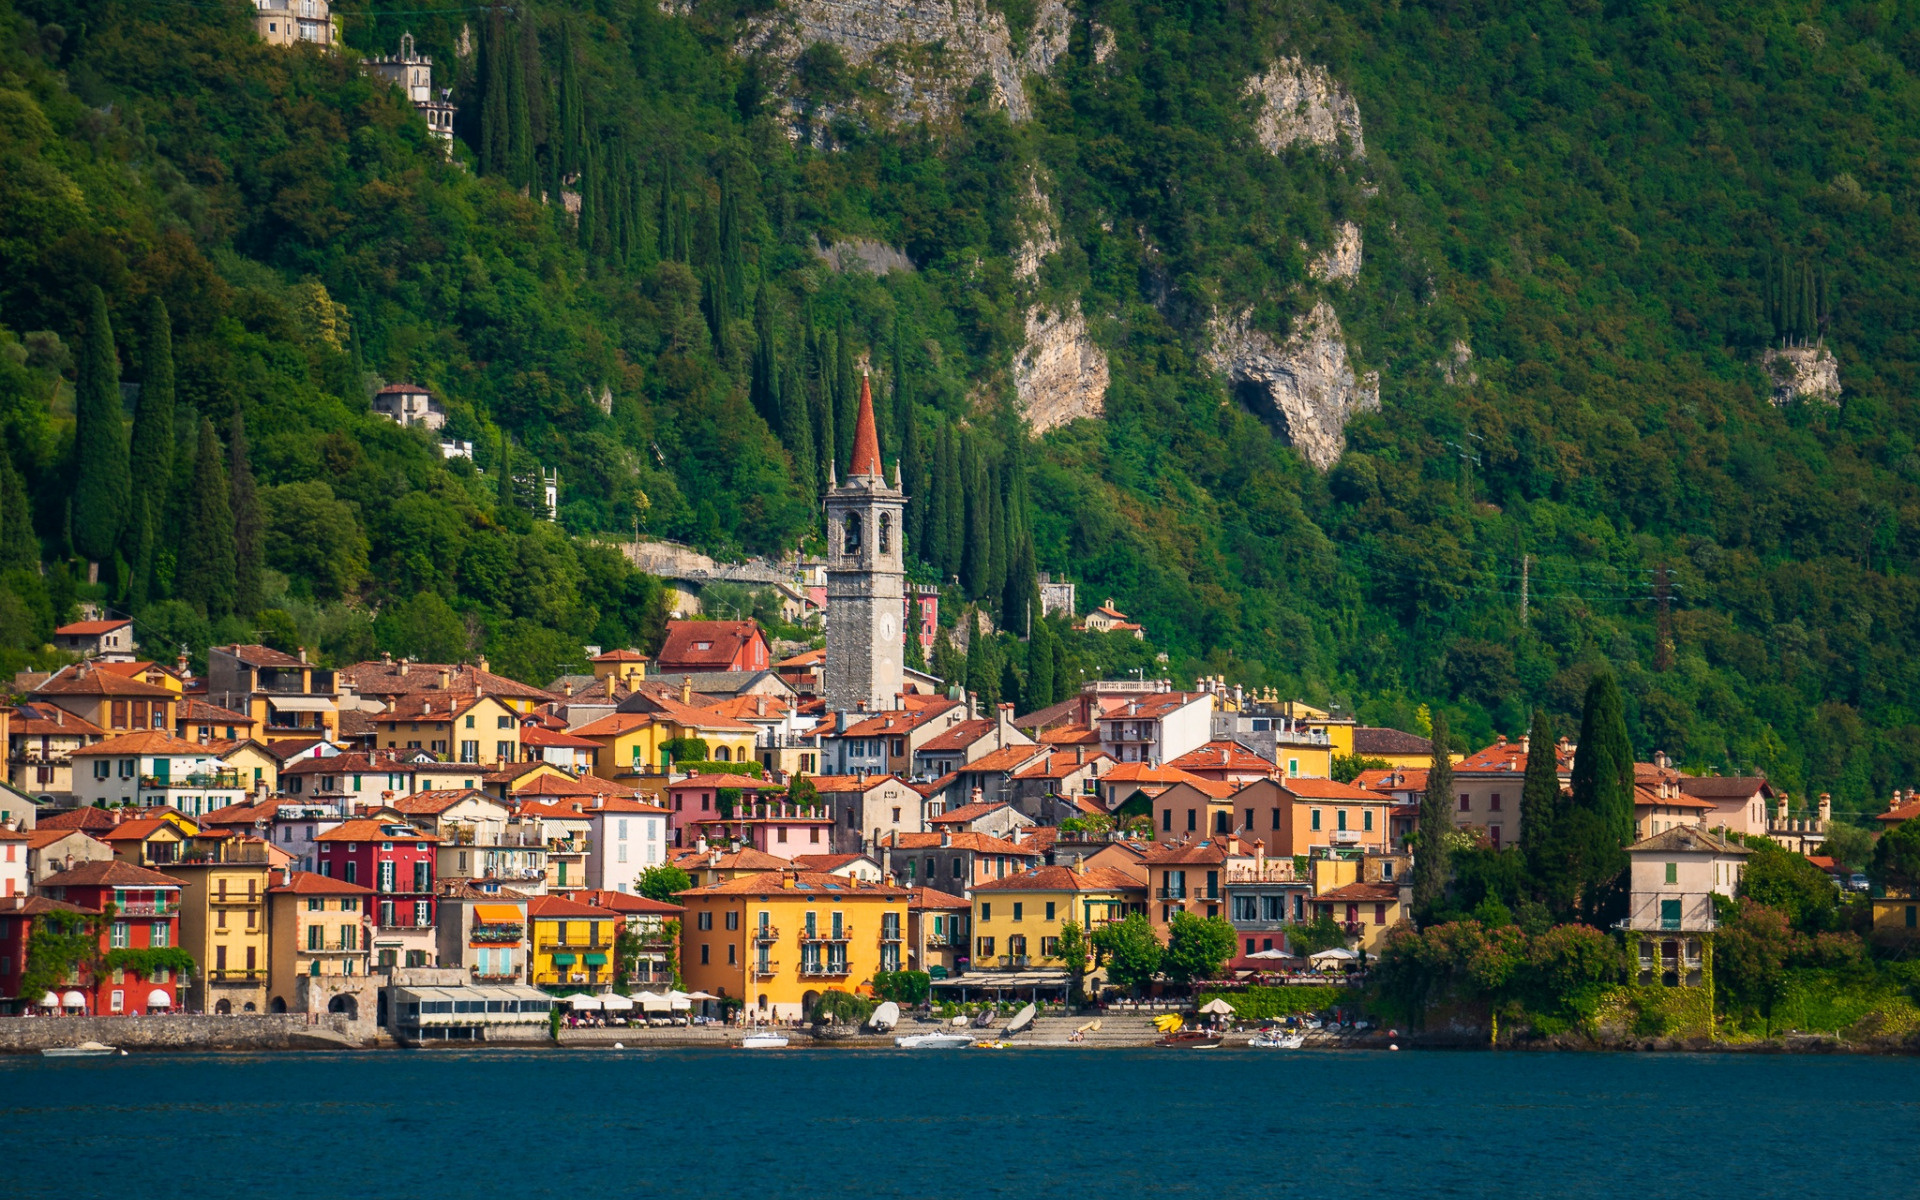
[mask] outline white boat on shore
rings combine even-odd
[[[109,1056],[118,1052],[116,1047],[93,1041],[86,1041],[74,1046],[42,1048],[43,1056],[60,1058]]]
[[[742,1049],[767,1049],[786,1048],[791,1042],[786,1034],[769,1030],[764,1030],[747,1034],[740,1043]]]
[[[935,1050],[968,1048],[974,1045],[975,1039],[968,1035],[953,1033],[928,1033],[924,1034],[904,1035],[895,1038],[896,1047],[907,1049],[931,1049]]]
[[[1264,1048],[1294,1050],[1300,1049],[1304,1045],[1305,1035],[1299,1032],[1289,1032],[1282,1030],[1262,1030],[1254,1035],[1249,1041],[1248,1045],[1257,1048]]]

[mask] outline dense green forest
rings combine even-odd
[[[38,660],[50,624],[84,597],[137,612],[150,646],[262,634],[343,660],[382,649],[439,657],[485,651],[497,668],[542,682],[588,643],[648,645],[659,634],[660,589],[604,544],[645,533],[728,554],[779,554],[812,542],[830,461],[844,466],[859,375],[871,373],[887,453],[915,498],[908,536],[919,576],[1025,634],[1036,566],[1078,579],[1084,606],[1109,595],[1150,631],[1146,649],[1043,625],[1034,645],[1006,634],[944,664],[982,691],[1042,703],[1088,671],[1152,667],[1156,649],[1179,679],[1217,673],[1411,728],[1422,703],[1446,710],[1460,744],[1520,733],[1536,703],[1571,723],[1598,667],[1619,677],[1634,749],[1702,769],[1763,769],[1788,789],[1865,811],[1920,767],[1920,598],[1913,571],[1920,516],[1912,288],[1920,245],[1920,13],[1892,4],[1080,2],[1066,54],[1026,84],[1032,119],[1013,122],[981,81],[940,121],[888,124],[877,76],[822,44],[791,64],[734,49],[770,4],[702,1],[673,16],[649,0],[474,6],[335,4],[349,54],[261,45],[247,6],[132,0],[0,0],[0,642],[7,667]],[[1347,426],[1348,454],[1323,476],[1239,403],[1203,360],[1209,315],[1233,307],[1276,337],[1319,296],[1332,300],[1362,369],[1380,371],[1383,409]],[[1075,299],[1113,367],[1105,414],[1030,439],[1010,399],[1027,306]],[[1243,84],[1283,53],[1326,66],[1359,103],[1367,156],[1259,146]],[[410,31],[461,109],[451,161],[399,93],[357,66]],[[1840,361],[1842,402],[1774,407],[1758,355],[1780,338],[1823,339]],[[398,380],[431,386],[473,461],[371,415],[371,392]],[[1364,269],[1349,287],[1316,283],[1308,263],[1349,220],[1365,234]],[[834,271],[815,248],[859,238],[898,248],[912,270]],[[1044,193],[1060,246],[1030,279],[1014,267]],[[535,513],[537,472],[561,472],[559,522]],[[994,0],[1017,41],[1032,36],[1032,0]],[[1449,384],[1439,366],[1460,342],[1474,355]]]

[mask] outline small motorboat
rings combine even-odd
[[[1304,1045],[1305,1037],[1303,1033],[1291,1032],[1281,1029],[1262,1029],[1249,1040],[1249,1047],[1294,1050],[1299,1049]]]
[[[42,1056],[59,1058],[76,1057],[92,1057],[109,1056],[117,1053],[116,1047],[93,1041],[86,1041],[74,1046],[42,1048]]]
[[[897,1036],[894,1042],[898,1048],[908,1049],[939,1050],[971,1048],[977,1040],[968,1035],[953,1033],[927,1033]]]
[[[1165,1048],[1182,1048],[1203,1049],[1216,1048],[1222,1043],[1222,1035],[1215,1031],[1195,1028],[1170,1031],[1157,1041],[1154,1045]]]
[[[740,1043],[740,1047],[746,1049],[767,1049],[786,1048],[791,1042],[786,1034],[770,1030],[762,1030],[747,1034]]]

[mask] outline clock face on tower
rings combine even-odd
[[[896,635],[892,616],[888,615],[883,617],[881,624],[881,630],[883,638],[890,639]]]

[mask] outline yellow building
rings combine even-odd
[[[537,896],[528,901],[528,917],[531,925],[532,955],[530,963],[530,982],[537,987],[563,987],[594,991],[606,990],[612,984],[614,943],[620,920],[618,913],[554,896]]]
[[[614,679],[622,686],[631,688],[646,678],[647,656],[631,649],[620,649],[604,653],[593,658],[591,664],[594,680],[602,683],[610,678]]]
[[[216,740],[207,743],[207,749],[228,765],[229,769],[239,774],[244,786],[250,789],[257,789],[263,785],[269,793],[278,792],[280,759],[271,753],[258,741],[249,739],[232,741]]]
[[[446,692],[422,692],[395,696],[390,702],[388,711],[374,715],[375,738],[380,750],[423,749],[445,761],[489,765],[510,764],[520,761],[519,714],[500,698],[482,694]]]
[[[1920,941],[1920,899],[1896,894],[1872,899],[1872,936],[1876,941],[1887,942]]]
[[[194,838],[178,859],[160,869],[181,884],[181,945],[200,967],[185,994],[189,1009],[222,1014],[266,1011],[268,1006],[268,930],[265,896],[274,879],[266,843],[256,839],[206,835]]]
[[[745,1001],[760,1019],[801,1020],[826,989],[852,991],[879,972],[902,969],[909,891],[898,886],[865,882],[821,872],[788,869],[728,880],[677,894],[686,911],[681,941],[682,975],[686,988]]]
[[[308,872],[289,872],[267,892],[270,953],[268,963],[268,1012],[344,1012],[360,1017],[360,994],[369,983],[373,889]]]
[[[1146,888],[1138,878],[1113,867],[1042,866],[1008,877],[975,884],[972,890],[973,970],[1065,967],[1058,954],[1061,927],[1069,921],[1078,924],[1085,939],[1101,926],[1145,910]]]
[[[707,744],[709,761],[754,762],[757,729],[750,724],[667,701],[672,712],[618,712],[570,731],[576,736],[591,740],[602,746],[594,755],[593,774],[603,779],[632,782],[630,777],[662,773],[662,745],[679,738],[699,738]]]

